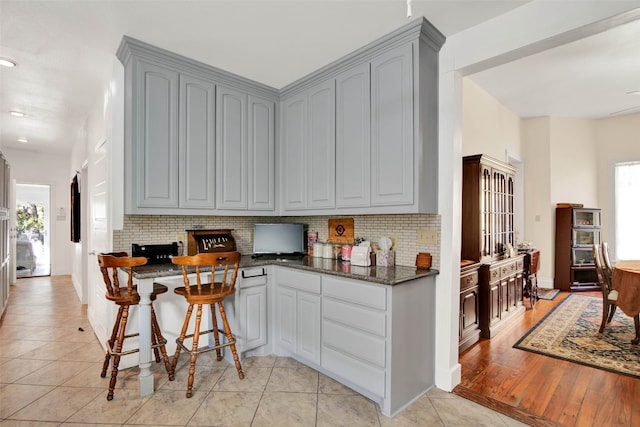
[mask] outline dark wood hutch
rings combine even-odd
[[[523,275],[524,255],[515,255],[514,198],[514,182],[516,169],[512,166],[484,155],[474,155],[463,158],[462,237],[461,255],[460,318],[460,340],[459,351],[463,351],[482,337],[491,338],[513,320],[523,314],[525,310],[523,302]],[[474,289],[472,283],[477,276],[477,284]]]

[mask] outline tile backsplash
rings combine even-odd
[[[329,235],[328,226],[328,219],[348,217],[354,219],[355,237],[361,237],[374,242],[383,236],[391,237],[395,244],[397,265],[414,266],[417,253],[426,251],[432,255],[432,268],[438,269],[440,258],[440,219],[439,215],[423,214],[407,214],[405,215],[373,215],[288,217],[194,216],[125,215],[123,229],[114,231],[113,236],[113,250],[130,252],[132,243],[150,244],[167,243],[186,238],[185,230],[194,228],[223,229],[232,229],[238,250],[244,254],[250,254],[252,250],[252,232],[254,223],[270,223],[295,222],[307,224],[310,231],[318,231],[319,241],[326,241]],[[437,230],[437,245],[417,244],[418,229]]]

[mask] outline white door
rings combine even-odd
[[[111,331],[113,320],[112,307],[105,298],[105,287],[101,273],[99,269],[96,254],[110,251],[111,243],[110,238],[108,216],[109,209],[108,204],[108,184],[107,173],[108,167],[107,142],[103,141],[90,156],[88,163],[88,182],[86,187],[89,199],[87,209],[88,219],[88,241],[89,255],[87,259],[88,291],[88,314],[89,320],[100,342],[104,345]]]

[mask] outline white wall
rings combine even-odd
[[[525,192],[525,230],[521,240],[530,242],[540,250],[540,269],[538,275],[539,286],[549,288],[553,287],[554,260],[553,256],[554,240],[553,236],[555,224],[554,209],[550,206],[551,192],[551,157],[549,140],[550,136],[550,117],[523,120],[523,153],[525,164],[524,188]]]
[[[62,275],[71,274],[72,266],[72,261],[69,255],[72,251],[73,245],[70,240],[70,187],[71,177],[69,173],[70,163],[68,155],[48,153],[38,153],[30,151],[7,148],[3,148],[3,152],[11,167],[11,178],[15,179],[17,183],[30,184],[45,184],[50,186],[51,194],[51,245],[50,249],[51,259],[51,275]],[[64,220],[57,219],[56,214],[61,207],[65,212]]]
[[[506,163],[505,151],[521,157],[521,119],[469,78],[463,78],[463,121],[462,126],[463,156],[479,154],[483,154]]]
[[[615,162],[634,161],[640,161],[640,114],[631,114],[623,116],[599,120],[595,122],[594,127],[596,143],[597,180],[598,196],[597,205],[603,208],[603,240],[615,243],[613,224],[614,208],[613,175],[613,166]],[[615,244],[610,244],[610,248],[615,248]],[[613,253],[614,260],[616,258],[615,253]]]

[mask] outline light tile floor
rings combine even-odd
[[[193,398],[186,399],[187,357],[182,356],[173,382],[169,382],[162,363],[153,366],[156,390],[152,396],[139,397],[137,386],[137,367],[119,371],[114,400],[106,401],[109,374],[105,380],[99,376],[104,355],[87,319],[86,307],[80,304],[69,276],[18,279],[17,286],[11,286],[9,302],[0,325],[0,426],[151,426],[463,426],[521,426],[519,422],[450,393],[433,389],[392,419],[381,414],[377,405],[326,376],[291,359],[272,356],[246,359],[243,364],[246,379],[238,380],[236,369],[225,361],[216,362],[212,352],[201,355],[198,359]]]

